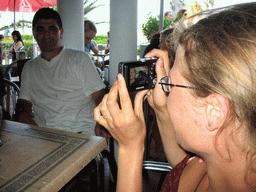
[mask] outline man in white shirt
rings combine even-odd
[[[96,105],[99,104],[105,92],[105,86],[98,74],[92,61],[88,54],[84,52],[65,48],[60,45],[60,40],[64,31],[62,25],[61,19],[58,13],[52,9],[48,8],[41,8],[35,15],[33,21],[33,34],[41,50],[41,55],[35,59],[26,63],[23,70],[21,80],[21,89],[16,109],[16,113],[18,121],[36,125],[49,127],[72,132],[84,133],[88,135],[94,135],[94,127],[96,134],[109,138],[110,136],[105,129],[95,122],[93,118],[93,110]],[[32,116],[32,106],[34,113],[34,119]]]

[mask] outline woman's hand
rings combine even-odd
[[[166,113],[167,111],[167,94],[162,90],[162,86],[159,83],[162,77],[169,75],[170,67],[168,53],[169,52],[158,49],[154,49],[144,56],[147,57],[157,57],[159,58],[157,62],[156,61],[156,66],[157,82],[154,89],[152,89],[147,93],[148,97],[148,101],[150,105],[154,110],[156,113],[162,111],[160,112]]]
[[[144,141],[146,133],[146,128],[144,119],[143,108],[143,98],[147,91],[142,91],[137,94],[134,101],[134,109],[131,101],[129,95],[124,78],[120,73],[118,79],[114,84],[107,95],[105,95],[102,101],[94,110],[94,119],[108,130],[112,136],[116,139],[120,146],[127,147],[130,149],[135,149],[139,145],[144,147]],[[117,101],[119,95],[120,101],[120,107]]]
[[[118,169],[117,186],[116,191],[135,191],[142,191],[142,165],[144,154],[144,142],[146,134],[146,128],[144,120],[143,107],[143,99],[147,91],[142,91],[136,94],[134,102],[134,109],[123,77],[120,73],[118,79],[114,84],[107,95],[105,95],[102,101],[94,110],[94,119],[108,130],[111,134],[117,141],[119,145],[118,152]],[[119,94],[120,101],[120,107],[117,99]]]

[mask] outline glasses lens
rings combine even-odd
[[[157,78],[155,78],[154,80],[153,78],[153,84],[155,88],[157,82]]]
[[[171,78],[172,77],[167,76],[165,77],[164,77],[161,79],[162,87],[165,92],[170,92],[172,87],[170,84],[172,83]]]

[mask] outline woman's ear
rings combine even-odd
[[[220,128],[222,127],[222,126],[226,121],[230,113],[229,103],[227,98],[221,95],[217,94],[210,94],[206,99],[207,102],[206,107],[206,115],[208,122],[208,123],[206,126],[209,131],[216,131]]]

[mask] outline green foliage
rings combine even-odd
[[[141,51],[141,47],[138,47],[137,50],[137,55],[140,56]]]
[[[100,5],[95,6],[94,4],[99,0],[95,0],[94,2],[90,3],[89,2],[89,0],[85,0],[84,3],[84,15],[88,14],[89,12],[97,8],[97,7],[104,6],[102,4]],[[89,4],[88,6],[87,3],[89,3]],[[87,19],[87,17],[84,18]]]
[[[146,37],[147,37],[147,38],[149,42],[151,38],[154,33],[159,30],[159,20],[160,16],[159,15],[156,19],[156,17],[152,17],[150,13],[149,16],[149,17],[147,22],[143,24],[142,25],[143,32]],[[168,20],[165,16],[164,20],[164,24],[163,29],[165,29],[171,27],[173,24],[173,20]]]
[[[12,44],[2,44],[2,46],[3,50],[10,50]],[[3,52],[4,52],[5,51],[3,51]]]
[[[23,49],[23,51],[26,51],[26,57],[29,58],[33,58],[33,41],[25,41],[24,39],[24,45],[25,45]]]
[[[22,51],[26,51],[26,57],[29,58],[33,58],[33,42],[31,41],[24,40],[24,47]],[[3,49],[4,50],[10,50],[12,44],[4,44],[2,45]]]
[[[24,46],[23,51],[26,51],[26,57],[31,58],[33,58],[33,36],[31,35],[22,35],[22,39],[24,43]],[[12,43],[4,44],[4,43],[2,44],[3,50],[10,50]],[[10,39],[10,36],[5,36],[5,39]]]
[[[105,35],[98,35],[96,36],[95,36],[94,40],[95,40],[97,44],[106,44],[107,38],[107,36]]]
[[[150,15],[147,22],[143,24],[142,25],[143,32],[146,37],[147,37],[148,41],[150,41],[151,37],[152,37],[153,33],[159,30],[159,20],[157,18],[153,17]]]
[[[33,41],[33,35],[22,35],[22,39],[23,41],[28,40]]]
[[[21,28],[25,27],[32,28],[32,23],[33,22],[24,20],[20,20],[16,22],[16,28]],[[11,23],[9,26],[5,26],[1,28],[0,29],[0,30],[4,30],[10,28],[10,27],[14,27],[14,23]]]

